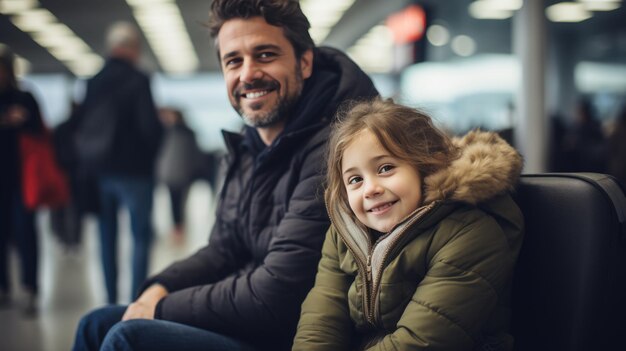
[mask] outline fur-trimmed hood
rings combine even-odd
[[[521,172],[523,164],[522,158],[518,152],[497,134],[492,132],[472,131],[462,137],[453,138],[453,144],[460,148],[460,157],[454,161],[448,168],[439,171],[429,176],[424,179],[424,205],[437,200],[450,200],[463,202],[471,204],[475,204],[493,197],[504,192],[513,190]]]

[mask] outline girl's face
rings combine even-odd
[[[421,182],[421,177],[418,171],[411,165],[391,155],[382,145],[374,134],[368,130],[363,130],[356,135],[354,140],[349,144],[344,153],[341,168],[343,180],[347,191],[349,205],[359,221],[368,227],[383,233],[387,233],[397,224],[418,208],[422,201]]]

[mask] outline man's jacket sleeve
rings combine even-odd
[[[324,204],[321,185],[323,180],[323,160],[324,142],[320,143],[302,155],[300,171],[285,214],[277,226],[263,229],[273,231],[267,254],[262,263],[252,270],[238,270],[230,262],[240,262],[241,258],[236,255],[247,255],[234,240],[233,236],[216,229],[211,238],[211,243],[182,266],[171,268],[165,273],[171,277],[176,274],[185,275],[184,284],[178,284],[182,279],[164,279],[166,287],[176,291],[163,299],[160,308],[160,318],[231,335],[240,330],[244,337],[266,337],[282,333],[293,333],[299,316],[300,306],[308,291],[312,287],[325,232],[330,224]],[[177,286],[168,286],[175,280]],[[224,275],[229,270],[236,273]],[[189,276],[189,270],[195,272]]]

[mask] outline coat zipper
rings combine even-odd
[[[424,218],[425,215],[433,212],[432,209],[437,206],[438,202],[434,202],[424,208],[415,216],[409,220],[401,233],[399,233],[387,247],[383,253],[383,257],[377,271],[377,284],[371,286],[370,305],[369,309],[371,312],[371,322],[374,326],[380,323],[380,317],[379,313],[380,305],[380,300],[376,298],[379,293],[383,271],[383,269],[387,264],[388,257],[391,257],[390,253],[395,249],[403,246],[397,245],[405,240],[407,236],[403,234],[408,230],[418,221]],[[374,247],[378,244],[378,240],[374,246]],[[369,256],[373,253],[373,249]]]
[[[372,299],[373,293],[373,285],[372,268],[371,261],[372,257],[371,253],[373,252],[374,245],[371,249],[367,256],[367,268],[365,286],[365,290],[368,294],[363,294],[364,308],[364,313],[366,314],[366,318],[367,322],[374,326],[375,326],[374,319],[374,312],[372,308],[371,309],[372,305],[368,303],[368,296]]]
[[[340,236],[348,248],[353,254],[358,267],[357,272],[364,283],[363,286],[362,302],[367,322],[374,325],[370,316],[372,312],[369,311],[368,298],[370,294],[371,276],[371,254],[361,255],[361,250],[355,249],[351,241],[347,240],[341,230],[337,230],[338,235]],[[328,205],[326,204],[327,213],[332,222],[333,217],[328,209]],[[373,251],[368,243],[368,252]]]
[[[378,280],[374,286],[372,268],[372,255],[376,247],[385,236],[381,236],[373,245],[368,245],[368,251],[366,255],[362,255],[360,251],[355,249],[350,241],[347,240],[341,230],[337,230],[337,232],[354,256],[358,267],[358,273],[363,281],[364,285],[362,300],[366,322],[375,328],[379,322],[379,302],[376,298],[379,292],[380,282],[382,275],[383,268],[387,263],[387,259],[392,249],[396,248],[399,241],[405,237],[403,234],[416,222],[424,217],[425,214],[432,213],[432,209],[438,205],[437,201],[427,206],[415,217],[410,219],[404,230],[394,238],[383,254],[383,258],[378,268],[377,274]],[[326,206],[329,217],[332,221],[333,217],[328,210],[328,206]]]

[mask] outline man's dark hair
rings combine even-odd
[[[309,33],[310,23],[302,11],[298,1],[292,0],[214,0],[211,5],[208,27],[209,26],[211,36],[216,39],[222,26],[226,21],[237,18],[246,19],[262,16],[268,24],[282,28],[285,36],[293,46],[296,57],[300,58],[305,51],[314,47],[314,43]]]

